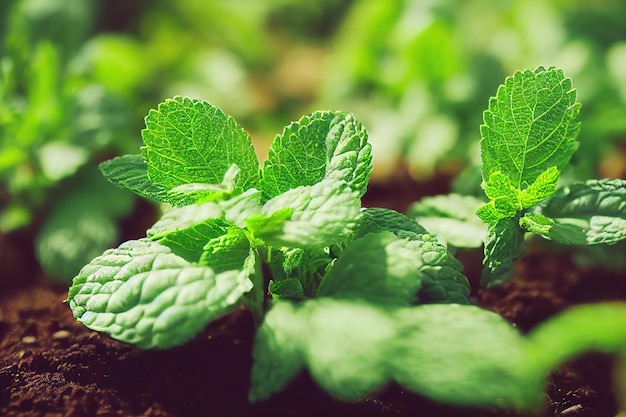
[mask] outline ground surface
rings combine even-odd
[[[264,403],[252,406],[245,400],[248,388],[254,328],[250,314],[244,310],[238,310],[212,324],[192,342],[170,351],[142,351],[89,330],[75,322],[67,305],[63,303],[67,293],[66,286],[51,284],[32,267],[23,268],[16,265],[35,265],[32,256],[0,242],[0,260],[4,266],[0,299],[0,417],[80,417],[85,416],[166,417],[219,416],[409,416],[518,416],[504,411],[455,408],[436,404],[393,386],[356,404],[339,403],[324,395],[304,373],[284,392]],[[626,274],[576,266],[570,253],[556,252],[540,242],[534,242],[518,264],[513,279],[498,288],[475,292],[474,298],[476,302],[501,314],[523,331],[570,305],[603,300],[626,300]],[[545,416],[584,416],[615,417],[617,408],[611,386],[612,358],[599,354],[588,354],[564,366],[553,374],[546,390]],[[460,257],[471,280],[475,281],[480,269],[480,252],[462,252]],[[400,201],[395,208],[403,209]]]

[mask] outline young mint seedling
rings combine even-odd
[[[560,173],[567,165],[578,144],[576,139],[580,126],[578,116],[581,105],[576,99],[576,93],[569,78],[565,78],[561,69],[540,67],[534,70],[519,71],[507,78],[489,102],[489,107],[484,113],[484,123],[481,127],[482,187],[489,202],[481,205],[475,197],[451,195],[425,199],[411,206],[409,215],[456,247],[478,247],[485,242],[484,268],[481,285],[496,286],[506,280],[515,261],[521,250],[526,233],[534,233],[562,244],[579,245],[612,244],[626,238],[626,181],[618,179],[600,179],[557,187]],[[472,211],[487,225],[486,239],[482,229]]]
[[[600,305],[567,312],[525,338],[500,316],[468,304],[470,289],[459,262],[447,251],[446,246],[416,222],[392,210],[361,207],[360,197],[365,193],[372,167],[371,152],[365,129],[350,113],[317,111],[288,126],[275,138],[264,166],[260,170],[249,135],[219,109],[203,101],[177,97],[161,104],[147,115],[142,154],[121,156],[100,165],[103,173],[113,184],[170,205],[144,238],[127,242],[98,256],[75,277],[67,299],[75,317],[90,328],[145,348],[165,349],[186,342],[217,317],[243,304],[252,310],[259,325],[255,341],[250,401],[260,401],[285,387],[301,370],[307,369],[320,386],[339,399],[354,400],[393,381],[436,400],[456,404],[534,409],[540,404],[546,375],[561,360],[586,349],[620,350],[626,342],[626,307]],[[603,327],[588,338],[569,324],[576,320],[591,328],[594,315],[601,315]],[[537,200],[543,189],[534,179],[522,202]],[[501,215],[496,206],[488,211]]]
[[[477,214],[489,227],[485,248],[485,267],[482,283],[488,286],[495,285],[505,280],[520,249],[525,232],[535,233],[563,244],[591,245],[601,243],[614,243],[626,237],[626,181],[614,179],[594,180],[557,189],[558,174],[568,163],[578,145],[576,138],[580,128],[578,117],[580,106],[570,79],[565,77],[560,69],[539,67],[533,71],[529,70],[519,72],[508,78],[489,102],[489,109],[484,112],[484,123],[481,127],[481,147],[483,188],[490,201],[478,209]]]
[[[263,317],[263,297],[268,292],[276,299],[296,300],[327,294],[385,304],[407,305],[430,301],[453,301],[466,303],[470,288],[458,262],[448,254],[446,249],[416,224],[400,214],[384,209],[361,211],[360,198],[365,192],[371,171],[371,150],[364,127],[349,113],[318,111],[287,126],[271,145],[267,161],[261,171],[249,135],[219,109],[203,101],[177,97],[162,103],[148,114],[142,136],[145,144],[141,154],[121,156],[101,164],[103,174],[116,185],[172,206],[141,240],[127,242],[98,256],[76,276],[67,298],[76,318],[89,327],[145,348],[167,348],[185,342],[217,317],[243,303],[249,306],[259,320]],[[262,264],[267,264],[272,276],[262,277]]]

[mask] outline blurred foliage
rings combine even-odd
[[[623,70],[626,59],[626,3],[616,0],[589,2],[582,0],[565,0],[550,2],[535,0],[479,0],[468,2],[448,0],[394,0],[383,2],[364,0],[355,3],[333,41],[333,54],[319,102],[350,108],[370,130],[377,161],[387,165],[380,170],[387,174],[392,170],[399,155],[406,158],[414,176],[429,177],[435,169],[445,169],[451,165],[465,166],[478,161],[479,126],[489,96],[494,95],[500,79],[520,69],[554,65],[563,68],[574,84],[584,105],[582,113],[581,152],[577,153],[575,176],[593,177],[600,159],[615,152],[615,143],[626,139],[626,74]],[[623,155],[620,159],[622,176],[625,168]]]
[[[3,0],[0,9],[0,231],[7,232],[29,224],[44,234],[37,239],[37,253],[47,266],[46,272],[67,280],[73,267],[53,269],[63,258],[63,243],[90,252],[117,238],[118,231],[109,227],[131,210],[132,202],[110,211],[95,209],[103,201],[87,197],[109,187],[97,179],[96,163],[116,154],[138,152],[143,117],[154,104],[176,94],[207,100],[232,115],[254,136],[261,159],[274,133],[298,116],[320,108],[352,111],[369,130],[374,149],[375,179],[385,179],[398,169],[398,160],[407,164],[413,177],[425,178],[440,170],[454,175],[478,162],[478,129],[486,103],[504,77],[519,69],[556,65],[572,78],[583,103],[581,145],[570,176],[593,177],[598,169],[602,176],[623,176],[626,169],[626,25],[626,3],[620,0],[557,0],[549,3],[538,0],[323,0],[312,2],[293,0],[136,0]],[[74,217],[88,210],[91,221],[97,213],[103,226],[99,233],[79,225]],[[73,260],[66,259],[68,266],[81,264],[79,250]],[[131,199],[123,191],[107,198]],[[76,198],[78,189],[86,198]]]

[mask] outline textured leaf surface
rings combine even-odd
[[[204,246],[212,239],[224,235],[232,224],[222,219],[223,212],[218,204],[210,202],[202,204],[193,204],[171,210],[163,215],[146,233],[149,238],[169,247],[173,253],[191,262],[198,262],[203,253]]]
[[[580,105],[576,100],[576,93],[569,78],[564,77],[562,70],[553,68],[547,69],[540,67],[535,70],[521,71],[506,79],[504,84],[500,86],[495,97],[490,98],[489,109],[484,112],[484,123],[481,127],[481,155],[483,167],[483,178],[489,179],[494,172],[499,171],[506,175],[511,181],[512,186],[520,190],[533,183],[540,174],[550,167],[561,169],[566,165],[577,146],[576,137],[579,130],[578,116]]]
[[[591,180],[584,183],[573,184],[562,189],[542,205],[540,213],[529,213],[522,220],[522,225],[530,231],[561,243],[582,245],[611,244],[626,239],[626,180],[614,179],[604,179],[602,180]]]
[[[485,256],[483,262],[484,266],[481,278],[481,285],[487,287],[499,285],[507,279],[511,271],[514,262],[520,253],[523,242],[523,233],[516,218],[505,218],[489,226],[489,228],[484,250]]]
[[[372,167],[371,148],[367,141],[367,133],[361,124],[350,114],[338,112],[318,111],[302,118],[286,127],[280,136],[279,134],[270,147],[268,159],[265,163],[260,188],[271,199],[289,190],[302,186],[311,186],[326,178],[330,178],[344,181],[361,196],[365,191]]]
[[[350,234],[350,229],[359,213],[360,207],[360,200],[357,192],[352,190],[346,182],[338,180],[326,179],[312,186],[302,186],[288,191],[270,200],[263,206],[262,215],[247,219],[246,224],[256,237],[263,239],[269,246],[306,247],[322,247],[331,245],[344,239]]]
[[[205,244],[201,258],[200,263],[208,266],[218,273],[240,268],[243,263],[250,255],[251,245],[244,231],[237,227],[229,227],[225,233],[211,239]]]
[[[118,340],[135,344],[143,348],[167,348],[184,343],[205,327],[208,322],[231,309],[252,286],[248,272],[242,265],[240,270],[232,270],[217,274],[209,267],[193,265],[173,253],[165,246],[146,239],[126,242],[118,248],[108,250],[84,267],[75,278],[69,292],[68,301],[75,317],[89,328],[107,333]]]
[[[390,232],[371,233],[351,242],[341,254],[328,274],[324,278],[318,292],[318,296],[328,296],[336,298],[357,299],[368,301],[374,304],[385,304],[403,306],[420,303],[435,302],[455,302],[467,304],[470,290],[468,281],[460,272],[462,267],[454,258],[449,255],[445,246],[429,235],[421,235],[414,239],[402,239]]]
[[[241,170],[236,185],[242,191],[256,186],[259,178],[259,165],[249,135],[237,125],[233,118],[225,115],[220,109],[200,100],[176,97],[160,104],[157,110],[151,110],[146,118],[146,128],[141,132],[145,145],[142,151],[148,166],[148,176],[151,182],[165,187],[169,190],[185,184],[221,184],[228,169],[234,164]],[[190,203],[180,196],[174,197],[174,202],[181,205]]]
[[[404,215],[393,210],[382,208],[368,208],[362,210],[357,220],[354,230],[354,238],[362,237],[369,233],[374,233],[388,231],[398,235],[403,235],[410,234],[413,236],[421,234],[426,234],[429,232],[412,219]]]
[[[153,184],[148,177],[147,165],[142,155],[123,155],[101,163],[99,168],[105,177],[112,183],[121,188],[130,190],[145,198],[161,201],[167,201],[167,187],[160,184]]]

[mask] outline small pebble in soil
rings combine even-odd
[[[33,344],[37,342],[37,340],[35,336],[26,336],[22,337],[22,342],[25,344]]]
[[[583,406],[579,404],[577,404],[561,411],[560,414],[563,415],[577,414],[577,412],[583,409]]]
[[[66,330],[59,330],[52,334],[52,338],[55,340],[59,340],[66,339],[70,336],[70,332]]]

